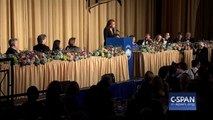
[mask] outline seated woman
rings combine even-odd
[[[18,42],[16,38],[13,38],[8,41],[10,42],[8,42],[10,47],[7,49],[6,53],[7,55],[11,54],[15,54],[18,53]]]
[[[155,38],[154,43],[158,45],[163,44],[163,38],[159,33]]]
[[[60,45],[60,40],[55,40],[53,44],[52,52],[53,51],[57,51],[61,50]]]
[[[50,48],[44,44],[46,44],[46,35],[44,34],[42,34],[38,36],[37,39],[38,44],[33,47],[33,50],[36,51],[41,52],[45,52],[50,51]]]
[[[139,48],[137,43],[136,42],[136,37],[133,35],[128,36],[131,37],[132,37],[132,47],[133,51],[137,51],[138,49]]]
[[[75,47],[75,42],[76,38],[75,37],[71,37],[69,40],[68,45],[65,49],[65,50],[74,51],[81,51],[81,48],[76,46]]]

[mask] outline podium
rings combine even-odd
[[[125,38],[107,38],[106,41],[106,47],[112,46],[115,47],[122,47],[126,54],[128,58],[129,74],[130,78],[134,77],[133,76],[133,61],[132,46],[132,37],[129,37]]]

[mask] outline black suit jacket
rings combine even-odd
[[[38,44],[34,46],[33,49],[35,51],[41,52],[45,52],[50,51],[50,48],[47,46],[43,44]]]
[[[190,38],[190,39],[185,38],[184,41],[185,43],[188,39],[192,44],[193,42],[194,44],[195,40],[194,38]]]
[[[104,47],[106,44],[106,38],[110,38],[115,37],[115,33],[114,28],[112,33],[111,30],[109,28],[105,27],[104,32]]]
[[[203,49],[199,49],[195,52],[196,58],[194,59],[201,61],[199,62],[204,63],[208,62],[208,50],[205,46]]]
[[[6,52],[7,56],[9,54],[14,54],[18,53],[16,50],[11,47],[9,47]]]

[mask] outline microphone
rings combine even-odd
[[[125,35],[124,34],[124,33],[117,29],[115,29],[117,34],[121,37],[121,34]]]
[[[125,37],[129,37],[127,36],[126,35],[124,32],[122,32],[116,28],[115,27],[115,31],[119,34],[120,38],[121,36]]]

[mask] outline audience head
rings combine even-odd
[[[188,85],[190,81],[191,80],[189,75],[187,73],[183,73],[182,75],[181,73],[180,79],[179,77],[181,91],[187,91]]]
[[[178,65],[177,70],[180,72],[182,72],[188,69],[187,64],[184,62],[180,62]]]
[[[49,100],[56,100],[60,97],[61,89],[61,85],[59,81],[52,81],[48,86],[46,94],[46,99]]]
[[[110,81],[111,83],[115,83],[115,77],[113,73],[110,73],[102,75],[102,76],[101,80],[103,77],[110,77]]]
[[[112,80],[110,76],[108,75],[103,75],[101,79],[102,80],[98,82],[97,86],[103,88],[109,88],[112,84]]]
[[[37,100],[39,96],[39,92],[37,88],[38,87],[32,86],[31,86],[27,89],[27,93],[28,101],[36,101]]]
[[[167,79],[167,78],[169,74],[169,66],[164,66],[160,68],[158,72],[158,76],[163,80]]]
[[[55,40],[53,44],[53,49],[52,47],[53,52],[55,50],[60,50],[60,40]]]
[[[156,94],[156,93],[161,96],[164,96],[165,92],[164,94],[163,87],[163,81],[159,76],[155,76],[150,83],[151,83],[153,90],[154,93]]]
[[[76,37],[75,39],[75,37],[71,37],[68,42],[69,47],[70,46],[74,46],[75,44]]]
[[[37,38],[38,45],[39,44],[46,44],[46,37],[48,37],[44,34],[40,34]]]
[[[145,75],[144,79],[148,82],[149,82],[155,77],[153,73],[154,72],[148,71],[145,73]]]
[[[10,47],[16,49],[18,48],[18,42],[17,38],[11,38],[8,42]]]
[[[107,23],[106,27],[109,28],[115,28],[116,27],[115,20],[113,19],[109,19],[107,22]]]
[[[176,73],[177,69],[177,63],[173,62],[172,63],[169,67],[169,74],[171,75]]]
[[[192,67],[196,67],[199,68],[200,66],[200,62],[197,60],[192,60]]]
[[[67,88],[66,95],[74,96],[78,95],[80,91],[79,84],[75,81],[71,81],[68,86]]]

